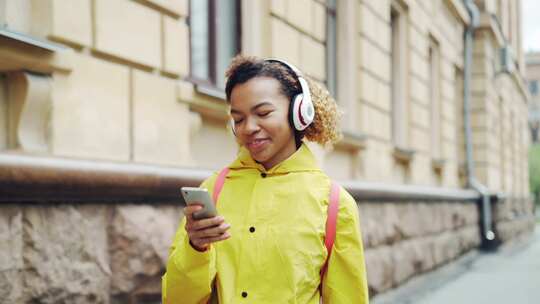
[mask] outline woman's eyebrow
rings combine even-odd
[[[251,111],[254,111],[263,106],[268,105],[273,106],[272,102],[264,101],[256,105],[251,108]]]
[[[272,102],[264,101],[256,105],[251,108],[251,111],[254,111],[263,106],[268,105],[273,106]],[[233,108],[231,108],[230,113],[233,114],[241,114],[242,112]]]

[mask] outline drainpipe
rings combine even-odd
[[[493,229],[490,196],[488,188],[479,181],[477,179],[474,174],[474,163],[472,147],[471,117],[470,110],[471,81],[472,65],[473,37],[475,28],[479,25],[479,11],[473,0],[463,0],[465,6],[470,16],[470,22],[466,28],[465,37],[464,53],[465,57],[464,68],[464,118],[466,153],[466,166],[468,186],[481,194],[480,206],[481,216],[481,248],[487,250],[496,248],[495,235]]]

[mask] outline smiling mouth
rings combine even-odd
[[[265,139],[256,139],[249,142],[247,144],[248,149],[252,151],[253,152],[258,152],[264,148],[269,141],[269,139]]]

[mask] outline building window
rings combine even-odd
[[[8,145],[8,133],[7,133],[9,126],[8,121],[8,108],[7,83],[6,76],[0,73],[0,121],[4,122],[0,127],[0,150],[6,149]]]
[[[442,153],[441,148],[442,144],[441,133],[442,129],[441,114],[440,82],[440,57],[439,44],[435,39],[431,38],[430,40],[429,53],[429,62],[430,66],[429,75],[429,86],[431,103],[430,107],[431,125],[431,156],[435,159],[442,159]]]
[[[391,9],[391,87],[392,109],[392,139],[395,146],[399,148],[406,148],[408,143],[408,115],[406,81],[407,69],[406,67],[407,41],[406,37],[407,19],[405,8],[396,1],[393,1]]]
[[[190,1],[190,35],[191,47],[190,51],[191,57],[191,77],[194,82],[200,85],[204,85],[224,89],[225,85],[225,78],[224,73],[232,58],[240,52],[240,0],[198,0],[196,1]]]
[[[506,147],[505,142],[506,142],[505,138],[506,126],[506,119],[504,111],[504,106],[503,108],[504,103],[502,98],[499,98],[499,106],[498,104],[499,112],[499,160],[500,164],[499,166],[499,170],[501,178],[500,182],[501,184],[501,190],[506,190],[506,178],[507,173],[506,162]]]
[[[327,82],[327,87],[332,96],[337,97],[337,34],[336,11],[336,0],[327,0],[326,29],[326,60]]]
[[[539,94],[539,81],[537,80],[532,80],[528,83],[530,94],[534,96],[535,96]]]
[[[466,145],[465,141],[464,108],[464,90],[463,71],[458,67],[454,65],[454,98],[456,109],[456,146],[458,161],[458,176],[461,187],[465,187],[467,183],[466,170]]]
[[[499,25],[502,32],[505,37],[508,37],[508,29],[509,21],[508,23],[509,16],[509,12],[506,0],[497,0],[497,9],[499,16]]]
[[[516,129],[514,112],[510,112],[510,123],[509,127],[510,129],[509,138],[507,138],[506,144],[510,146],[510,158],[509,165],[508,169],[510,170],[509,178],[510,186],[507,190],[510,192],[514,192],[516,189],[515,185],[516,183],[515,175],[516,167],[516,146],[515,142],[516,134]]]

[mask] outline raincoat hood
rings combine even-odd
[[[244,147],[241,147],[236,160],[228,167],[233,170],[244,169],[255,169],[268,174],[284,174],[292,172],[321,171],[318,165],[315,157],[309,148],[305,143],[302,143],[299,149],[286,159],[268,170],[266,170],[262,164],[254,160],[251,156],[249,150]]]

